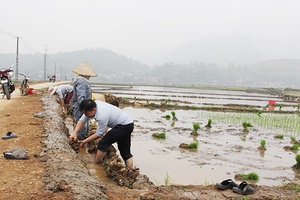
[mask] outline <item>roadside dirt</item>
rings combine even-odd
[[[79,156],[67,147],[61,146],[56,146],[49,150],[45,151],[45,146],[51,146],[51,136],[65,140],[65,135],[59,136],[60,130],[56,129],[49,130],[46,126],[50,119],[46,117],[38,117],[37,113],[41,114],[49,109],[41,100],[44,94],[40,94],[18,97],[14,97],[10,100],[0,99],[0,109],[2,116],[0,119],[1,129],[1,134],[4,135],[10,131],[17,134],[19,137],[5,140],[0,138],[0,148],[1,152],[5,152],[16,146],[28,151],[30,156],[29,160],[7,160],[1,154],[0,163],[0,199],[57,199],[61,200],[70,199],[88,199],[78,194],[83,191],[89,191],[87,195],[95,194],[98,189],[101,196],[88,196],[89,199],[221,199],[245,199],[244,196],[234,193],[230,190],[222,191],[215,189],[214,185],[193,185],[185,186],[181,185],[161,186],[156,186],[149,188],[131,189],[117,184],[101,182],[101,177],[97,181],[89,172],[84,169],[80,170],[74,166],[85,166],[84,161],[78,162]],[[249,195],[247,199],[300,199],[300,184],[288,184],[281,187],[270,187],[266,186],[252,185],[255,190],[255,194]],[[60,176],[66,179],[67,183],[62,182],[55,183],[51,174],[61,172]],[[54,121],[60,129],[65,129],[64,122],[57,117],[57,121]],[[86,183],[94,182],[91,186],[81,184],[83,183],[82,177],[85,177]],[[64,147],[65,154],[58,151]],[[71,155],[68,159],[64,158],[67,153]],[[71,171],[72,166],[77,173]],[[73,178],[67,179],[68,174]],[[57,103],[53,99],[53,105]]]

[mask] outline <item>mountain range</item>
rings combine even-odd
[[[45,75],[51,75],[56,74],[58,80],[70,80],[77,75],[72,73],[72,69],[84,62],[89,62],[98,74],[98,77],[90,79],[94,81],[108,83],[138,83],[157,84],[180,85],[227,85],[257,87],[284,87],[300,88],[298,81],[300,72],[300,59],[282,59],[264,60],[264,53],[260,51],[248,37],[238,35],[234,36],[220,36],[208,37],[180,46],[167,54],[160,57],[160,65],[150,66],[114,52],[103,48],[92,49],[88,49],[52,54],[19,54],[18,59],[18,71],[25,74],[30,75],[31,79],[39,80],[43,80]],[[16,63],[16,54],[0,54],[0,67],[8,67],[12,64]]]

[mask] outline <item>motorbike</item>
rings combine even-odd
[[[14,65],[13,65],[9,68],[4,68],[0,69],[0,76],[2,91],[3,96],[2,97],[3,99],[6,95],[6,97],[9,101],[11,98],[11,93],[15,90],[15,86],[11,79],[13,76],[14,75],[13,70]]]
[[[20,94],[23,96],[27,95],[29,91],[30,87],[28,83],[30,79],[29,76],[25,75],[27,74],[19,73],[19,75],[22,75],[24,77],[21,84],[20,89]]]

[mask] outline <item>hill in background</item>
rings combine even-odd
[[[46,75],[53,75],[56,71],[57,80],[70,80],[77,75],[70,71],[85,61],[91,64],[99,75],[95,78],[91,78],[91,81],[107,83],[124,83],[131,84],[135,83],[152,84],[177,85],[219,85],[232,86],[251,87],[300,88],[299,78],[300,70],[300,59],[292,59],[272,60],[251,64],[237,65],[233,62],[226,67],[223,67],[215,63],[200,61],[192,61],[183,63],[169,62],[164,64],[151,67],[147,65],[109,50],[99,48],[97,49],[90,49],[46,55]],[[35,80],[44,80],[44,54],[19,54],[19,71],[28,75]],[[15,63],[16,59],[14,54],[0,54],[0,67],[7,67]],[[247,58],[247,52],[243,58]],[[249,62],[253,58],[249,57]]]

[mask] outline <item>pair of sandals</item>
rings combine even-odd
[[[15,147],[10,150],[6,152],[3,152],[4,157],[7,159],[13,159],[22,160],[29,159],[29,157],[28,152],[18,147]]]
[[[230,179],[228,179],[221,182],[222,183],[217,183],[216,186],[217,188],[222,190],[231,189],[235,192],[239,194],[245,195],[254,194],[254,190],[248,183],[244,181],[238,185],[233,181]]]

